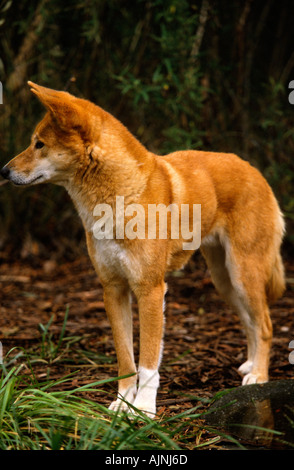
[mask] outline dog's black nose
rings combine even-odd
[[[0,173],[3,178],[8,179],[9,179],[10,169],[8,167],[4,166],[1,170]]]

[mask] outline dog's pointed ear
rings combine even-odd
[[[71,128],[80,129],[84,128],[85,119],[83,109],[76,104],[78,100],[67,92],[50,89],[36,84],[30,81],[27,82],[31,88],[31,91],[34,93],[56,121],[60,127],[66,129]]]
[[[59,112],[64,105],[68,105],[74,98],[68,93],[63,91],[59,91],[44,87],[36,84],[30,81],[28,81],[29,86],[31,87],[31,91],[36,95],[44,106],[50,111],[57,114],[59,109]]]

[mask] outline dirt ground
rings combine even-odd
[[[52,317],[50,331],[57,342],[61,331],[67,306],[69,310],[64,337],[80,337],[72,344],[69,356],[58,358],[50,363],[37,361],[33,367],[38,381],[44,378],[57,379],[71,372],[76,372],[73,379],[60,387],[75,387],[109,377],[115,377],[117,373],[116,361],[111,331],[104,309],[101,286],[88,257],[82,256],[72,262],[58,262],[49,259],[43,260],[35,256],[18,261],[5,258],[5,253],[0,253],[0,300],[1,304],[0,335],[4,356],[12,347],[17,347],[10,356],[21,350],[40,348],[41,337],[40,324],[46,325]],[[220,299],[213,286],[208,272],[200,255],[196,255],[183,272],[174,273],[168,277],[168,292],[166,298],[166,318],[163,359],[160,371],[161,385],[158,396],[158,409],[160,413],[167,413],[171,410],[178,411],[195,404],[193,397],[209,398],[220,390],[241,385],[241,378],[236,370],[245,359],[246,351],[245,336],[237,317]],[[294,264],[286,260],[287,292],[271,309],[274,332],[270,369],[270,380],[294,378],[294,366],[289,363],[289,342],[294,339]],[[138,324],[137,307],[134,300],[134,336],[136,355],[138,350]],[[97,393],[91,398],[108,405],[110,400],[106,393]],[[117,384],[105,386],[105,390],[114,391]]]

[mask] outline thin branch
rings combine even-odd
[[[13,70],[9,77],[7,81],[6,86],[11,92],[14,92],[21,87],[26,79],[28,65],[29,61],[35,52],[35,47],[39,39],[39,33],[43,28],[44,24],[43,22],[42,9],[48,0],[42,0],[39,4],[36,10],[34,18],[31,24],[31,27],[28,32],[24,39],[17,56],[14,61],[14,65]]]
[[[207,0],[203,0],[200,12],[199,19],[199,26],[195,35],[195,37],[190,56],[192,61],[195,62],[199,52],[202,42],[205,30],[205,26],[208,18],[209,5],[209,1]]]

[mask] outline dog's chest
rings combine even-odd
[[[112,238],[105,238],[99,239],[95,237],[95,227],[96,219],[94,216],[93,211],[89,210],[89,207],[78,191],[74,191],[72,188],[68,188],[69,193],[73,200],[77,210],[83,222],[86,232],[91,234],[92,244],[91,256],[93,263],[97,265],[99,273],[107,272],[112,276],[130,280],[137,282],[142,276],[142,267],[140,261],[140,256],[137,256],[121,243]]]
[[[113,239],[94,240],[95,254],[94,252],[95,260],[100,270],[106,269],[110,273],[116,276],[126,279],[137,279],[140,277],[141,271],[140,265],[136,259],[124,246]]]

